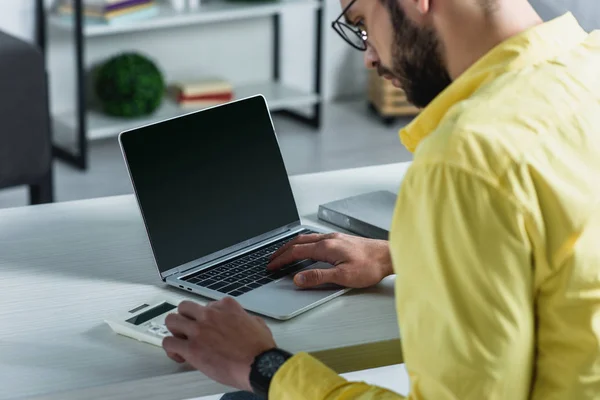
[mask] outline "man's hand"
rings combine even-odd
[[[263,352],[276,347],[272,334],[263,320],[258,317],[252,316],[245,312],[239,304],[229,296],[222,300],[211,303],[205,307],[193,302],[185,301],[178,306],[178,314],[169,314],[166,319],[166,326],[173,333],[174,337],[166,337],[163,341],[163,347],[170,358],[179,363],[186,362],[203,373],[210,378],[218,382],[241,390],[252,391],[249,381],[250,370],[255,357]]]
[[[363,288],[372,286],[378,283],[387,276],[393,274],[393,270],[389,248],[387,241],[367,239],[336,233],[323,235],[319,234],[302,235],[287,244],[273,254],[268,268],[274,270],[299,260],[308,259],[325,262],[335,266],[330,269],[315,269],[297,274],[294,279],[296,285],[303,288],[308,288],[327,283],[331,283],[353,288]]]

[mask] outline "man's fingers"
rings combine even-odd
[[[181,362],[185,362],[185,359],[188,353],[188,341],[176,337],[168,336],[163,339],[162,346],[168,356],[177,362],[180,362],[179,360],[183,360]],[[172,357],[172,355],[176,356],[178,357]]]
[[[197,303],[190,301],[182,301],[178,307],[178,313],[192,320],[197,320],[201,318],[203,310],[205,307]]]
[[[284,253],[292,246],[299,244],[304,244],[315,243],[325,239],[330,235],[322,234],[309,234],[307,235],[300,235],[280,248],[274,253],[271,255],[270,259],[273,260],[278,257]]]
[[[172,359],[174,361],[181,364],[185,362],[185,359],[179,355],[175,353],[172,353],[166,352],[168,357]]]
[[[223,299],[211,303],[210,308],[214,308],[223,311],[227,312],[234,311],[244,311],[240,304],[232,297],[224,297]]]
[[[315,255],[317,252],[318,243],[302,244],[294,245],[290,247],[283,253],[278,257],[274,259],[267,265],[267,269],[274,270],[282,267],[285,265],[293,263],[300,260],[309,259],[314,259]]]
[[[338,250],[340,244],[335,239],[329,238],[313,243],[293,245],[277,258],[272,260],[267,266],[270,271],[298,261],[307,259],[326,262],[334,265],[338,263],[337,260],[340,255]]]
[[[294,282],[298,287],[305,288],[311,288],[320,285],[324,284],[329,283],[339,284],[339,270],[336,268],[331,268],[329,269],[315,269],[302,272],[297,274],[294,278]]]
[[[256,316],[254,316],[255,320],[257,320],[261,325],[267,329],[269,329],[267,324],[266,323],[263,318]]]
[[[194,322],[188,318],[184,316],[177,314],[169,314],[165,319],[165,324],[169,330],[174,335],[178,337],[182,337],[187,338],[191,336],[194,329]]]

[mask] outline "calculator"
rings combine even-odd
[[[162,347],[162,340],[167,336],[171,335],[165,324],[165,320],[166,316],[172,313],[176,313],[179,303],[185,299],[163,298],[156,298],[150,301],[136,306],[126,312],[114,316],[105,320],[112,330],[118,334],[143,342],[157,346]]]

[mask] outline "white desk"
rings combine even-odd
[[[180,399],[222,392],[228,389],[210,381],[199,373],[186,371],[168,359],[160,349],[116,335],[103,322],[103,317],[162,293],[187,295],[183,292],[166,287],[159,280],[137,207],[132,195],[59,204],[0,210],[0,398],[5,399],[42,395],[46,398],[148,399],[150,393],[161,399]],[[398,331],[393,299],[393,281],[388,279],[374,289],[352,292],[287,322],[268,321],[280,346],[293,352],[302,351],[316,352],[325,361],[331,364],[357,361],[349,356],[353,348],[364,361],[374,357],[389,358],[391,349],[376,344],[392,343],[397,352]],[[292,177],[292,182],[299,209],[307,223],[317,224],[316,211],[319,204],[352,195],[383,189],[397,191],[408,164],[389,165]]]

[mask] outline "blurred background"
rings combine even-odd
[[[418,111],[406,104],[403,93],[365,71],[361,53],[344,42],[329,25],[341,12],[338,0],[287,0],[271,1],[247,0],[0,0],[0,114],[5,122],[0,137],[0,208],[55,201],[64,201],[131,193],[131,188],[115,137],[122,130],[255,93],[264,93],[274,114],[274,123],[288,171],[291,175],[411,160],[411,156],[400,144],[397,131],[415,116]],[[589,0],[531,0],[546,21],[571,10],[588,31],[600,26],[600,2]]]

